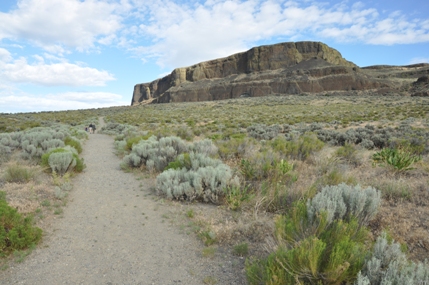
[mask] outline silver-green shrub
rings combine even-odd
[[[2,164],[4,162],[8,161],[11,155],[12,151],[10,147],[6,146],[0,144],[0,164]]]
[[[143,165],[147,166],[147,161],[151,161],[151,167],[153,161],[153,166],[156,171],[163,171],[168,164],[169,163],[175,160],[178,155],[188,150],[187,144],[181,139],[177,137],[164,137],[158,140],[155,136],[153,136],[146,140],[142,140],[138,143],[133,146],[131,153],[123,158],[122,165],[124,166],[139,167]]]
[[[73,154],[71,151],[68,151],[64,152],[52,153],[49,157],[48,161],[50,166],[52,170],[58,174],[62,175],[69,170],[73,169],[76,165],[76,159],[74,159]]]
[[[413,284],[417,285],[429,283],[429,265],[427,261],[423,263],[416,263],[408,261],[405,254],[402,252],[399,244],[393,241],[389,243],[384,232],[382,235],[378,237],[374,245],[372,255],[371,257],[367,259],[362,270],[359,274],[355,283],[355,285],[394,285]]]
[[[213,156],[217,154],[218,152],[218,147],[214,144],[212,140],[209,139],[205,139],[200,141],[194,142],[190,148],[190,150],[194,151],[196,153],[204,154],[208,156]]]
[[[107,124],[101,128],[99,132],[105,134],[117,136],[121,135],[123,136],[137,134],[138,132],[138,128],[134,126],[126,124],[113,123],[109,123]]]
[[[190,201],[195,200],[201,200],[205,202],[210,202],[217,203],[219,196],[223,194],[223,189],[227,187],[231,183],[232,173],[230,167],[220,162],[219,163],[211,162],[213,164],[217,164],[217,166],[207,166],[189,169],[184,168],[175,170],[176,169],[169,169],[158,175],[157,180],[157,188],[158,192],[165,195],[170,199],[186,200]],[[191,163],[194,165],[201,165],[204,163],[197,163],[191,159]],[[195,156],[194,159],[198,159]]]
[[[46,152],[53,149],[57,148],[62,147],[65,145],[63,141],[59,139],[49,139],[44,141],[40,144],[44,152]]]
[[[55,189],[55,196],[56,198],[61,200],[62,199],[68,194],[60,188],[62,187],[56,186]]]
[[[73,136],[79,140],[86,139],[88,139],[88,134],[85,130],[79,129],[80,130],[76,130],[73,134]]]
[[[264,140],[270,140],[276,137],[283,130],[282,126],[281,126],[277,124],[269,126],[268,126],[264,124],[254,124],[256,125],[249,126],[247,129],[248,135],[254,138]]]
[[[114,142],[114,146],[117,154],[121,154],[125,153],[125,148],[126,150],[127,143],[125,139],[121,140],[115,140]]]
[[[375,216],[381,203],[381,192],[371,187],[369,187],[362,189],[360,185],[352,186],[343,183],[335,186],[326,186],[312,199],[307,201],[307,210],[309,219],[313,220],[316,216],[322,212],[326,212],[328,224],[334,220],[339,219],[347,219],[354,217],[357,219],[360,225],[365,225]]]

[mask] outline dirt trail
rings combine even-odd
[[[82,284],[203,284],[246,284],[241,264],[235,260],[217,255],[213,258],[202,257],[203,244],[192,236],[182,233],[177,226],[172,225],[166,221],[166,215],[172,214],[168,207],[153,200],[149,194],[149,180],[136,180],[133,175],[120,170],[119,165],[120,161],[113,153],[113,139],[107,135],[91,134],[82,154],[87,168],[73,180],[74,187],[69,196],[69,201],[64,210],[64,217],[55,222],[52,230],[45,236],[42,244],[21,264],[14,264],[7,270],[0,273],[0,284],[29,284],[33,285]],[[102,128],[101,120],[98,129]]]

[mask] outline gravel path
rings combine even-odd
[[[166,215],[172,214],[167,205],[163,205],[151,198],[149,187],[150,180],[136,180],[133,174],[122,172],[119,167],[120,160],[113,154],[113,139],[107,135],[91,134],[82,154],[87,168],[73,180],[74,188],[69,195],[69,201],[64,210],[64,217],[55,222],[52,230],[45,236],[42,244],[22,263],[13,265],[7,270],[0,273],[0,284],[29,284],[33,285],[80,284],[240,284],[246,284],[242,268],[244,263],[238,258],[218,253],[212,258],[202,257],[204,245],[192,235],[187,235],[166,221]]]

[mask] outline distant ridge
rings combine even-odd
[[[177,68],[169,75],[151,82],[135,85],[131,105],[155,103],[208,101],[244,97],[257,97],[271,95],[278,95],[340,91],[365,90],[387,90],[391,92],[401,87],[404,81],[395,80],[384,74],[379,73],[385,71],[396,73],[398,68],[403,72],[410,68],[415,74],[425,74],[425,70],[429,70],[429,64],[417,64],[400,67],[381,65],[362,68],[343,58],[338,51],[320,42],[289,42],[255,47],[245,52],[239,53],[223,58],[202,62],[189,67]]]

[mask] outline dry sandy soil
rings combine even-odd
[[[106,135],[91,133],[82,153],[86,166],[85,171],[73,179],[74,188],[70,193],[62,218],[56,219],[45,233],[42,243],[21,263],[12,263],[8,269],[0,272],[0,284],[29,284],[33,285],[68,284],[236,284],[247,284],[244,272],[244,259],[230,254],[218,247],[213,254],[204,254],[205,245],[192,234],[187,234],[171,221],[176,219],[179,212],[177,208],[154,198],[150,187],[154,180],[147,179],[138,180],[130,173],[124,173],[119,166],[120,161],[114,154],[113,139]]]

